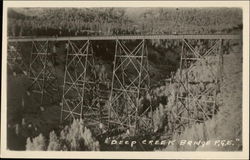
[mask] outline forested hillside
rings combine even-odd
[[[16,8],[8,10],[8,34],[11,36],[61,36],[98,35],[106,35],[151,34],[202,34],[225,33],[232,33],[242,28],[242,13],[240,9],[234,8],[188,8],[158,8],[156,9],[144,8],[140,14],[133,15],[133,12],[141,9],[137,8],[127,10],[123,8],[91,8],[81,9],[77,8],[57,9],[53,8],[49,9],[41,9],[43,8],[35,9],[33,8],[21,9]]]

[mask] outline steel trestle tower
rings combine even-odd
[[[180,133],[185,127],[195,123],[201,123],[213,117],[218,110],[218,99],[217,95],[220,91],[220,86],[222,79],[222,65],[223,57],[221,49],[222,41],[221,39],[209,40],[189,40],[183,39],[179,72],[177,76],[178,88],[175,115],[176,115],[175,128]]]
[[[109,121],[110,125],[117,125],[123,128],[126,128],[133,132],[131,134],[136,134],[141,130],[148,131],[152,130],[152,108],[150,103],[146,104],[142,104],[141,100],[147,93],[149,89],[149,80],[147,55],[147,51],[145,45],[145,39],[139,41],[139,43],[132,49],[130,49],[126,46],[125,41],[120,40],[116,40],[115,56],[114,61],[112,82],[111,89],[109,116]]]
[[[59,98],[60,98],[58,85],[55,67],[54,65],[53,56],[51,52],[49,52],[49,41],[32,41],[32,48],[30,61],[29,70],[29,78],[32,82],[32,83],[28,89],[28,93],[29,95],[31,91],[34,95],[40,105],[43,106],[53,103],[55,103],[59,102]]]

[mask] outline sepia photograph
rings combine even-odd
[[[224,1],[215,6],[217,2],[205,3],[186,2],[190,5],[178,3],[138,1],[137,4],[130,2],[117,3],[117,5],[103,1],[96,2],[78,1],[74,2],[64,1],[23,2],[5,1],[3,5],[3,27],[1,121],[1,154],[11,158],[16,157],[49,157],[50,153],[61,157],[65,154],[76,153],[75,156],[85,158],[87,154],[101,158],[113,157],[118,158],[130,157],[139,158],[155,158],[159,157],[167,158],[170,154],[179,159],[187,153],[198,153],[204,156],[195,156],[189,155],[192,159],[217,156],[209,153],[231,154],[235,159],[245,157],[248,150],[248,141],[249,131],[247,123],[249,111],[248,107],[249,87],[248,65],[249,61],[249,19],[249,6],[244,9],[243,5],[250,2],[234,3],[230,6]],[[149,153],[153,155],[147,157]]]

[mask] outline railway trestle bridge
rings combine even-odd
[[[87,122],[95,126],[102,124],[111,128],[121,128],[126,129],[134,135],[138,133],[147,132],[153,132],[154,127],[153,114],[153,109],[150,103],[143,107],[143,111],[140,110],[142,105],[140,100],[148,94],[150,90],[150,82],[147,43],[148,40],[174,40],[181,43],[181,48],[179,68],[175,76],[174,80],[177,85],[176,92],[174,98],[175,108],[171,110],[172,119],[171,121],[172,125],[171,129],[180,132],[188,125],[203,122],[212,117],[218,110],[218,95],[222,81],[223,55],[222,47],[224,40],[235,40],[241,43],[242,35],[147,35],[145,36],[118,36],[64,37],[12,37],[8,38],[8,63],[11,70],[16,63],[20,68],[23,63],[19,57],[17,61],[12,59],[21,55],[16,44],[20,45],[24,42],[28,42],[32,48],[29,65],[29,72],[28,76],[32,83],[28,89],[29,93],[38,94],[40,105],[45,105],[56,101],[61,100],[61,122],[65,121],[82,118]],[[113,70],[110,82],[100,81],[94,69],[95,65],[95,53],[92,41],[108,40],[115,42],[114,51]],[[49,49],[53,43],[58,41],[64,42],[67,47],[67,51],[62,96],[59,95],[58,81],[55,72],[55,67],[52,61],[54,60],[53,55]],[[132,40],[137,44],[132,47],[126,44]],[[207,47],[199,47],[203,45]]]

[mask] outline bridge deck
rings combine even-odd
[[[10,42],[20,42],[39,41],[59,41],[78,40],[134,40],[139,39],[137,40],[148,39],[241,39],[242,37],[242,35],[220,35],[216,34],[218,35],[141,35],[113,36],[80,36],[60,37],[9,37],[8,40]]]

